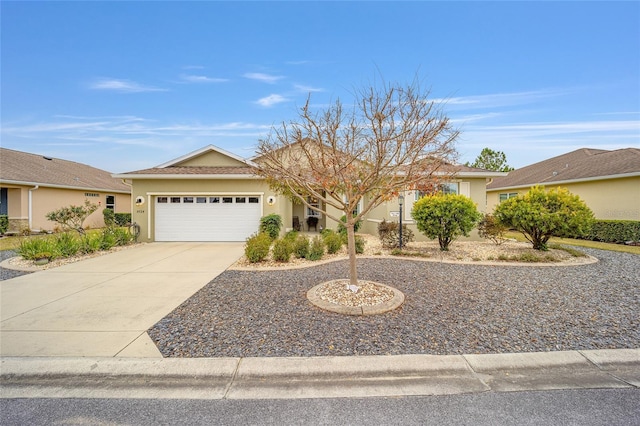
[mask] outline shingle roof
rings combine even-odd
[[[228,167],[189,166],[171,166],[167,167],[159,167],[146,169],[124,173],[120,176],[129,175],[224,175],[243,174],[248,175],[255,174],[255,169],[248,167]]]
[[[495,178],[487,189],[507,188],[539,184],[544,185],[567,181],[576,181],[632,174],[640,175],[640,148],[629,148],[609,151],[596,149],[583,148],[512,171],[505,177]]]
[[[80,163],[4,148],[0,148],[0,181],[16,183],[47,185],[59,187],[94,190],[102,190],[126,193],[130,193],[130,188],[118,179],[113,178],[109,172]]]

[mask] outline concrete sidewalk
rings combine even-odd
[[[75,263],[10,279],[0,282],[0,356],[37,356],[150,357],[161,358],[161,354],[146,333],[148,329],[231,265],[242,255],[243,243],[150,243]]]
[[[271,399],[442,395],[466,393],[598,388],[624,388],[637,389],[640,385],[640,349],[609,350],[452,356],[416,355],[345,357],[269,358],[134,359],[130,358],[3,358],[0,365],[0,397],[5,398],[164,398],[187,399]]]

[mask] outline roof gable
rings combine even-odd
[[[79,189],[84,189],[130,193],[130,188],[117,179],[113,178],[109,172],[76,162],[13,150],[5,148],[0,148],[0,180],[7,183],[30,185],[38,185]]]
[[[558,182],[588,180],[613,177],[617,175],[640,175],[640,148],[629,148],[609,151],[605,150],[583,148],[512,171],[506,177],[498,178],[487,188],[491,189],[506,188],[524,186],[552,184]]]
[[[160,165],[155,168],[178,167],[246,167],[251,165],[249,162],[236,155],[219,148],[211,145],[205,147]]]

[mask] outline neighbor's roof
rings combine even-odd
[[[130,187],[124,184],[119,180],[113,178],[109,172],[79,163],[0,147],[0,181],[6,184],[29,185],[40,185],[44,186],[85,190],[130,193]]]
[[[557,184],[568,182],[616,178],[630,176],[640,176],[640,148],[628,148],[609,151],[609,150],[583,148],[512,171],[505,177],[497,178],[488,186],[488,190],[507,188],[525,187],[538,184],[542,185]]]

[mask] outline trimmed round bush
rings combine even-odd
[[[309,254],[310,244],[309,240],[306,236],[302,235],[298,235],[293,245],[293,253],[296,258],[307,258],[308,254]]]
[[[292,246],[291,242],[286,239],[278,239],[273,243],[272,254],[273,260],[280,262],[289,262],[292,251]]]
[[[325,250],[325,245],[321,237],[315,236],[311,242],[307,259],[313,261],[320,260],[324,256]]]
[[[253,235],[246,240],[246,242],[244,251],[247,258],[251,263],[255,263],[263,261],[268,256],[270,247],[272,241],[269,235],[265,233],[259,233]]]
[[[342,236],[334,232],[329,232],[325,234],[324,233],[323,238],[326,245],[328,254],[335,254],[341,249],[343,242]]]
[[[437,237],[441,251],[447,251],[450,243],[460,236],[468,236],[470,232],[474,227],[476,223],[480,220],[481,216],[472,200],[464,195],[450,194],[436,194],[423,197],[414,204],[412,211],[412,216],[416,222],[417,228],[428,237],[434,239]]]
[[[357,254],[362,254],[364,253],[365,245],[365,239],[361,236],[356,234],[355,239],[355,250]]]

